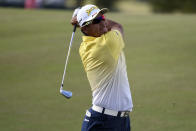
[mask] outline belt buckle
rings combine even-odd
[[[129,116],[129,113],[131,112],[127,111],[126,111],[124,115],[125,117]]]
[[[120,117],[125,117],[129,116],[129,111],[126,111],[121,113],[124,113],[120,115],[122,116]]]

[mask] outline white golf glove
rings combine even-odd
[[[76,16],[77,16],[78,12],[79,12],[80,8],[76,8],[74,11],[73,16],[72,14],[72,18]]]

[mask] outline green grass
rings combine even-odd
[[[5,8],[0,8],[0,107],[0,130],[7,131],[79,131],[85,111],[91,106],[91,93],[89,85],[79,57],[78,50],[81,40],[82,34],[78,31],[75,36],[69,62],[67,76],[65,80],[65,89],[73,91],[73,97],[68,100],[59,95],[59,90],[65,61],[65,57],[71,36],[72,28],[69,23],[72,12],[70,11],[29,10]],[[196,119],[196,60],[196,15],[155,15],[151,14],[145,15],[137,15],[125,13],[108,13],[107,17],[119,22],[124,26],[126,47],[125,50],[127,62],[128,74],[131,86],[134,104],[134,109],[131,114],[132,126],[133,131],[194,131],[196,127],[195,123]]]

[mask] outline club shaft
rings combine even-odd
[[[63,87],[64,79],[66,75],[66,70],[67,66],[70,53],[72,45],[72,43],[76,29],[76,26],[74,26],[74,27],[71,38],[68,51],[65,64],[64,71],[62,79],[61,88],[60,88],[62,91]]]

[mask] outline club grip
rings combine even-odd
[[[77,25],[74,25],[73,32],[75,32],[77,27]]]

